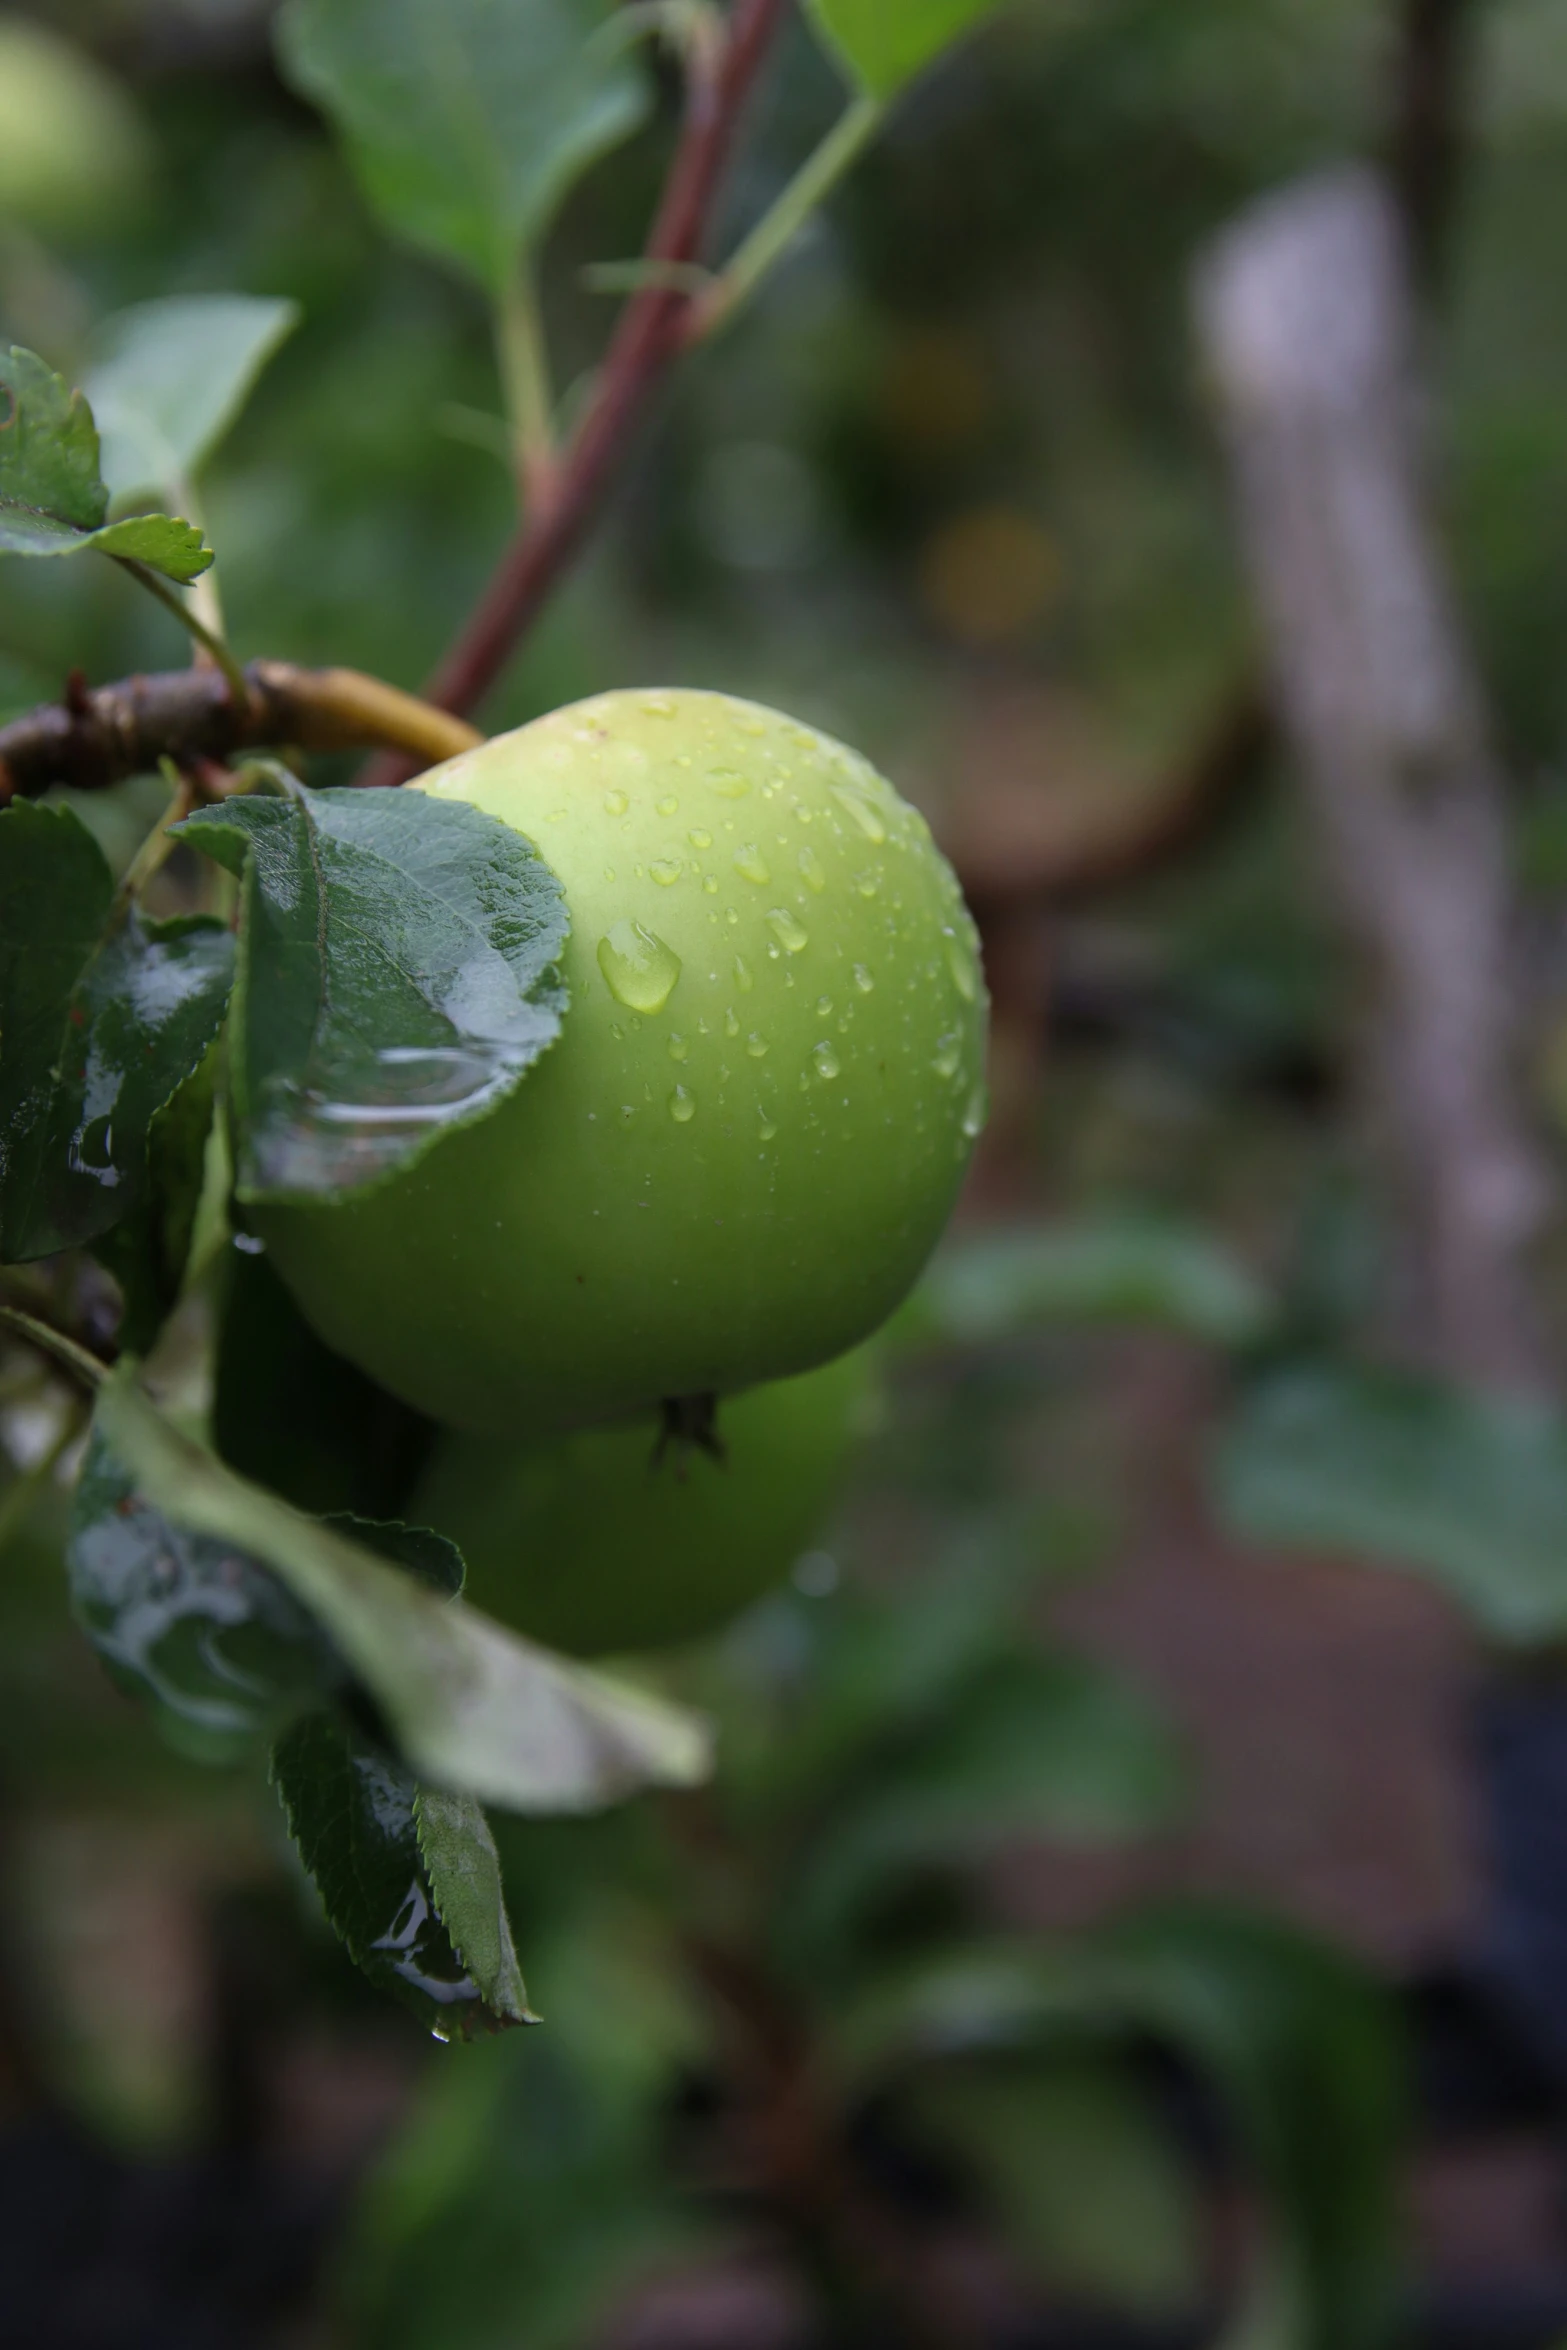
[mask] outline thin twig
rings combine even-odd
[[[499,565],[469,622],[425,689],[426,698],[448,711],[469,713],[493,684],[596,517],[609,484],[624,457],[657,386],[683,347],[691,294],[680,286],[651,281],[628,301],[605,358],[594,397],[558,464],[552,492],[536,506]],[[711,60],[693,60],[684,126],[644,257],[659,267],[694,263],[700,250],[743,107],[784,13],[786,0],[739,0],[725,39]],[[382,785],[404,780],[404,761],[379,761],[366,779]]]
[[[288,745],[310,752],[396,748],[417,768],[437,763],[478,744],[479,733],[463,721],[373,677],[349,669],[308,669],[260,660],[242,672],[239,698],[219,670],[194,668],[119,681],[90,692],[73,685],[64,699],[26,714],[0,729],[0,808],[16,798],[36,796],[55,785],[94,790],[154,770],[165,756],[185,768],[200,760],[225,761],[241,751]]]
[[[67,1370],[90,1392],[95,1392],[109,1376],[110,1366],[66,1334],[19,1308],[0,1302],[0,1326],[10,1330]]]

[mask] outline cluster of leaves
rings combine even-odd
[[[557,1035],[565,1001],[554,969],[566,919],[555,880],[517,834],[474,811],[397,793],[311,792],[281,773],[275,790],[197,812],[175,830],[240,884],[234,923],[215,913],[151,921],[70,806],[20,803],[0,815],[0,1259],[15,1267],[91,1246],[121,1281],[125,1346],[149,1351],[189,1284],[204,1198],[209,1229],[228,1214],[230,1137],[238,1208],[258,1197],[332,1197],[405,1164],[455,1123],[482,1114]],[[702,1766],[702,1736],[683,1718],[536,1652],[451,1600],[463,1571],[450,1547],[381,1527],[314,1522],[237,1476],[152,1404],[127,1363],[98,1395],[68,1555],[78,1618],[113,1672],[214,1747],[268,1746],[299,1845],[356,1957],[445,2017],[519,2020],[526,2013],[480,1798],[548,1809],[605,1800],[648,1777],[686,1778]],[[191,481],[288,318],[278,304],[163,303],[110,323],[93,377],[120,494]],[[188,527],[157,516],[110,524],[93,410],[30,354],[14,352],[2,375],[12,414],[6,510],[43,518],[7,535],[12,553],[95,544],[185,577]]]
[[[516,1085],[561,1029],[564,908],[554,876],[519,835],[475,810],[390,791],[311,790],[275,763],[255,770],[246,794],[189,812],[188,785],[120,880],[69,799],[0,812],[0,1264],[22,1268],[90,1249],[119,1283],[123,1361],[97,1392],[68,1551],[78,1619],[110,1669],[200,1752],[266,1747],[298,1845],[356,1959],[413,1998],[441,2030],[527,2014],[482,1801],[523,1810],[583,1808],[650,1781],[687,1781],[705,1766],[705,1735],[689,1716],[527,1646],[462,1604],[457,1554],[393,1523],[310,1516],[212,1451],[203,1417],[153,1402],[189,1322],[228,1312],[228,1225],[259,1199],[333,1200],[399,1170]],[[495,307],[505,359],[520,280],[569,187],[644,118],[649,94],[633,45],[662,16],[584,0],[541,0],[507,12],[404,0],[392,18],[355,0],[293,0],[280,21],[285,65],[335,119],[370,199],[392,228],[477,281]],[[148,302],[101,325],[77,389],[20,347],[0,361],[0,553],[34,557],[93,550],[128,566],[229,666],[198,504],[202,471],[296,314],[287,302],[210,295]],[[891,43],[881,14],[822,1],[816,20],[854,80],[885,98],[984,11],[946,1]],[[142,893],[175,840],[214,867],[199,910],[153,920]]]
[[[1167,1828],[1185,1809],[1185,1757],[1133,1689],[1023,1634],[1041,1566],[1063,1563],[1062,1535],[1037,1523],[961,1534],[935,1572],[903,1581],[894,1604],[840,1592],[768,1602],[708,1664],[701,1687],[722,1726],[719,1767],[695,1833],[673,1836],[647,1813],[575,1828],[510,1825],[500,1837],[507,1870],[526,1891],[550,2046],[464,2074],[444,2067],[363,2202],[345,2278],[351,2335],[399,2350],[467,2350],[508,2327],[561,2346],[594,2337],[623,2297],[673,2267],[746,2255],[760,2215],[849,2338],[908,2331],[944,2232],[983,2216],[1026,2298],[1042,2290],[1129,2315],[1320,2350],[1357,2350],[1381,2340],[1389,2306],[1392,2181],[1402,2097],[1384,2001],[1358,1968],[1303,1934],[1228,1907],[1165,1903],[1077,1936],[1002,1937],[983,1922],[985,1863],[1005,1838],[1042,1837],[1057,1849],[1113,1847]],[[1216,2259],[1207,2184],[1215,2168],[1260,2199],[1248,2266]],[[866,2276],[855,2231],[884,2253]]]

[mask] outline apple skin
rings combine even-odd
[[[666,1397],[729,1394],[831,1361],[877,1329],[910,1288],[944,1228],[982,1123],[986,1001],[971,919],[923,820],[856,754],[777,713],[715,693],[619,691],[561,710],[445,764],[414,787],[473,804],[524,832],[561,880],[572,924],[562,963],[570,999],[561,1037],[499,1108],[442,1139],[404,1174],[337,1203],[265,1206],[252,1219],[302,1309],[328,1343],[409,1404],[450,1425],[509,1435],[637,1418]]]
[[[657,1648],[690,1641],[716,1630],[784,1577],[826,1518],[851,1449],[875,1409],[870,1348],[861,1348],[812,1373],[752,1390],[720,1407],[721,1462],[700,1451],[655,1460],[656,1420],[521,1443],[456,1431],[441,1439],[409,1504],[409,1517],[455,1540],[468,1562],[464,1596],[499,1620],[553,1649],[584,1656]]]

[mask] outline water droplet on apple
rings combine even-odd
[[[946,944],[946,957],[953,982],[963,1000],[971,1005],[977,998],[977,984],[972,955],[966,952],[952,929],[944,929]]]
[[[839,1075],[841,1066],[836,1050],[828,1040],[821,1040],[813,1050],[812,1059],[819,1078],[829,1082]]]
[[[651,1014],[663,1010],[681,974],[681,959],[662,939],[639,923],[623,918],[598,942],[597,959],[603,976],[614,998],[633,1011]]]
[[[736,956],[734,960],[734,971],[736,983],[742,993],[750,993],[754,986],[754,977],[748,964],[743,957]]]
[[[861,993],[868,994],[873,991],[875,982],[871,973],[864,964],[856,964],[853,968],[853,977],[855,985]]]
[[[801,951],[809,944],[809,935],[791,911],[785,908],[770,909],[767,917],[768,925],[781,946],[791,955]]]
[[[696,1099],[689,1089],[682,1085],[677,1085],[669,1097],[668,1106],[671,1118],[678,1124],[689,1123],[696,1111]]]
[[[679,859],[655,859],[648,868],[652,878],[660,887],[669,887],[679,880],[684,867]]]
[[[624,816],[629,808],[629,800],[626,793],[618,789],[612,789],[605,793],[603,803],[605,812],[614,817]]]
[[[766,1056],[769,1049],[767,1041],[759,1032],[754,1031],[747,1037],[746,1050],[749,1056],[758,1060]]]
[[[881,814],[858,793],[839,786],[832,786],[832,796],[865,837],[875,844],[880,845],[886,841],[886,827]]]
[[[684,1062],[688,1057],[690,1048],[688,1039],[677,1033],[673,1033],[668,1040],[669,1055],[675,1062]]]
[[[764,885],[771,879],[770,869],[755,844],[743,844],[733,858],[734,869],[745,879],[757,885]]]
[[[799,870],[814,893],[820,894],[826,887],[827,877],[819,859],[813,849],[807,846],[800,851],[798,859]]]

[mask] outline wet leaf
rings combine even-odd
[[[0,553],[53,557],[90,548],[141,563],[180,583],[191,581],[208,568],[213,558],[199,529],[161,513],[107,522],[108,492],[99,472],[99,437],[87,401],[29,351],[14,346],[0,358]]]
[[[496,7],[491,0],[289,0],[279,21],[281,55],[291,80],[333,116],[367,195],[392,229],[472,274],[493,294],[509,285],[522,254],[539,239],[556,207],[577,178],[634,130],[645,112],[646,89],[610,0],[529,0],[526,6]]]
[[[1426,1577],[1461,1605],[1491,1639],[1522,1644],[1559,1640],[1567,1629],[1567,1422],[1550,1406],[1470,1392],[1442,1382],[1344,1364],[1312,1363],[1275,1369],[1245,1386],[1215,1453],[1215,1491],[1230,1525],[1261,1542],[1385,1563]]]
[[[868,94],[881,99],[891,98],[997,6],[999,0],[807,0],[808,11],[832,56]]]
[[[200,1065],[223,1019],[233,977],[233,941],[221,925],[195,921],[149,924],[134,907],[117,910],[110,870],[90,835],[70,811],[19,803],[0,814],[0,1261],[21,1262],[88,1241],[115,1226],[145,1192],[150,1122]]]
[[[144,1356],[180,1298],[192,1249],[207,1171],[207,1156],[215,1107],[216,1049],[210,1049],[201,1064],[149,1121],[143,1177],[133,1187],[129,1209],[118,1223],[94,1242],[94,1254],[118,1282],[123,1300],[118,1342],[128,1351]]]
[[[461,1601],[442,1601],[329,1524],[307,1517],[233,1473],[162,1417],[123,1366],[102,1389],[96,1409],[99,1432],[135,1478],[138,1496],[189,1535],[205,1536],[267,1566],[317,1623],[375,1703],[407,1764],[421,1780],[526,1812],[593,1810],[647,1784],[689,1784],[705,1775],[709,1762],[707,1733],[692,1716],[588,1668],[572,1665],[516,1637]]]
[[[83,387],[99,432],[101,472],[112,499],[150,493],[176,499],[183,495],[237,416],[262,368],[299,321],[299,306],[287,300],[209,293],[150,301],[110,316],[93,334]]]
[[[296,790],[283,798],[246,797],[200,812],[177,829],[182,837],[244,878],[231,1075],[238,1130],[238,1186],[241,1198],[319,1197],[349,1190],[401,1170],[449,1130],[492,1109],[558,1035],[566,1000],[556,964],[568,927],[563,894],[553,874],[520,832],[474,808],[413,790]]]
[[[973,1344],[994,1341],[1043,1322],[1137,1323],[1173,1329],[1206,1343],[1237,1349],[1255,1342],[1268,1326],[1273,1310],[1264,1290],[1229,1252],[1199,1228],[1147,1216],[1090,1218],[994,1234],[954,1244],[939,1255],[899,1320],[899,1333],[911,1339]]]
[[[442,2039],[531,2021],[504,1900],[498,1860],[483,1810],[471,1798],[428,1791],[357,1729],[323,1712],[297,1723],[274,1749],[273,1776],[297,1845],[335,1929],[370,1980],[406,2000]]]
[[[343,1667],[308,1612],[273,1574],[232,1542],[187,1531],[174,1524],[138,1491],[136,1480],[99,1427],[91,1439],[75,1496],[67,1558],[73,1606],[84,1633],[118,1685],[151,1703],[212,1760],[227,1759],[271,1742],[302,1709],[317,1704],[344,1682]]]

